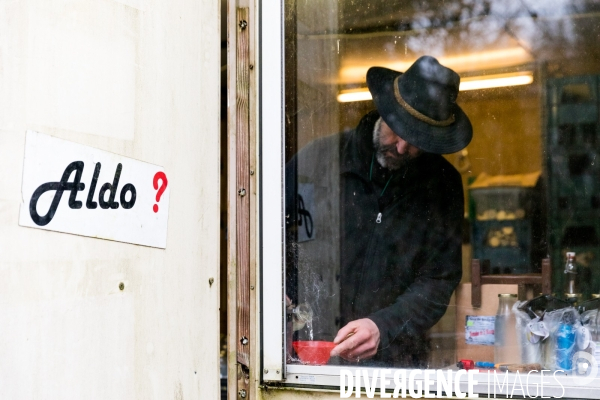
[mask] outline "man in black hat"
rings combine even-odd
[[[332,354],[348,361],[371,365],[406,367],[425,367],[428,355],[427,331],[441,318],[461,277],[461,230],[464,208],[462,181],[458,171],[440,155],[458,151],[467,146],[473,134],[469,119],[456,103],[460,78],[455,72],[443,66],[433,57],[425,56],[418,59],[404,74],[381,67],[373,67],[367,73],[367,83],[377,109],[364,116],[354,131],[318,140],[301,150],[286,166],[286,213],[289,232],[302,223],[297,203],[299,182],[312,184],[317,214],[328,216],[337,215],[339,230],[333,229],[317,215],[311,216],[315,234],[313,248],[340,249],[336,262],[325,262],[321,254],[288,239],[288,256],[298,268],[305,268],[300,273],[317,277],[316,282],[334,270],[336,290],[317,290],[300,300],[313,301],[318,326],[320,310],[335,308],[338,327]],[[293,269],[288,262],[288,287],[293,286]],[[302,295],[294,292],[295,302]],[[329,190],[318,190],[329,185]]]

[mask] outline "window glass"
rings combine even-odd
[[[551,370],[576,368],[575,354],[579,349],[593,354],[590,343],[600,342],[596,319],[600,289],[600,176],[597,157],[600,151],[599,126],[600,48],[600,6],[597,1],[465,0],[422,1],[286,0],[285,7],[285,258],[288,363],[427,368],[455,366],[458,360],[537,364]],[[577,345],[574,332],[584,326],[591,339]],[[567,330],[568,343],[558,340],[561,329]],[[544,315],[546,327],[536,325]]]

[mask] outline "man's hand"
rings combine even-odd
[[[360,359],[367,359],[372,357],[376,354],[380,341],[380,333],[376,324],[371,320],[367,318],[351,321],[339,331],[333,342],[338,345],[331,351],[331,356],[340,356],[349,361],[360,361]]]

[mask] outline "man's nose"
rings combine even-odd
[[[409,149],[409,143],[401,139],[399,139],[396,144],[397,151],[399,154],[403,154],[408,153]]]

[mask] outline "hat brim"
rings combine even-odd
[[[472,138],[472,127],[469,119],[461,108],[456,104],[454,112],[455,120],[450,126],[442,127],[431,125],[414,117],[398,103],[395,97],[393,87],[395,78],[403,73],[382,67],[371,67],[367,73],[367,84],[376,107],[384,121],[396,134],[409,143],[427,152],[441,154],[453,153],[461,150],[469,144]]]

